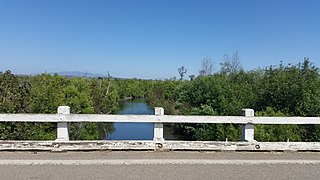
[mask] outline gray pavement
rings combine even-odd
[[[140,179],[239,179],[320,179],[320,153],[316,153],[308,152],[304,153],[262,152],[258,153],[250,152],[190,152],[186,151],[182,152],[135,152],[137,151],[117,152],[100,151],[96,152],[69,152],[65,153],[33,152],[0,152],[0,179]]]

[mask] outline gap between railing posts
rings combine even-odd
[[[58,122],[57,125],[57,137],[56,141],[69,141],[69,122]],[[153,140],[156,141],[164,141],[163,132],[163,123],[160,123],[154,122],[154,136]],[[68,115],[69,113],[70,115],[70,107],[68,106],[59,106],[57,112],[58,110],[58,115],[61,115],[59,118],[59,120],[63,120],[63,115]],[[160,118],[160,116],[164,115],[164,109],[161,107],[155,107],[154,110],[156,116]]]

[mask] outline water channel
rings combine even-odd
[[[114,124],[115,131],[108,135],[107,139],[110,140],[152,140],[153,138],[153,123],[114,123],[113,126]],[[146,115],[150,115],[154,114],[154,109],[150,108],[145,101],[141,100],[136,100],[134,101],[128,101],[124,102],[124,103],[121,110],[116,113],[119,114],[131,114],[140,115],[144,114]],[[175,139],[175,136],[170,132],[169,127],[165,125],[164,128],[164,138],[167,140],[171,140]]]

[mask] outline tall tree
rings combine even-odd
[[[179,68],[178,67],[178,72],[180,76],[180,80],[183,80],[184,74],[187,73],[187,69],[183,66]]]

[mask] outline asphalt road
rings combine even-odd
[[[235,152],[139,152],[132,151],[128,152],[110,152],[103,151],[99,152],[69,152],[65,153],[33,152],[0,152],[0,179],[87,179],[135,179],[139,180],[144,179],[214,179],[314,179],[320,179],[320,153],[271,153]]]

